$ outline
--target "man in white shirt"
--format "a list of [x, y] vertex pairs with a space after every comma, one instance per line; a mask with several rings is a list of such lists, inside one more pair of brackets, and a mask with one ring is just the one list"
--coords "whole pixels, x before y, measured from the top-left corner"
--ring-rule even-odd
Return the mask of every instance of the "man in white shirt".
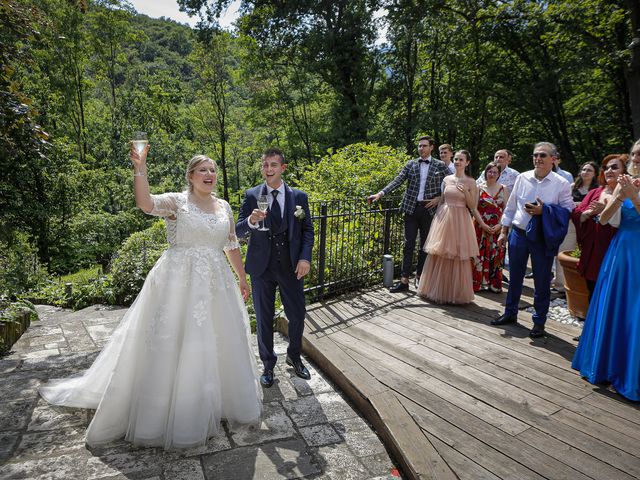
[[442, 144], [439, 148], [439, 155], [440, 159], [445, 165], [451, 174], [455, 174], [455, 168], [452, 161], [453, 156], [454, 152], [453, 151], [453, 147], [449, 144]]
[[557, 148], [552, 144], [544, 141], [535, 145], [533, 153], [534, 169], [520, 174], [516, 180], [501, 221], [503, 227], [498, 239], [498, 246], [503, 246], [511, 229], [508, 241], [510, 280], [504, 314], [492, 321], [491, 325], [504, 325], [516, 322], [523, 281], [530, 255], [534, 277], [534, 310], [533, 319], [534, 325], [529, 334], [533, 338], [541, 337], [545, 334], [544, 326], [549, 308], [551, 271], [554, 257], [547, 255], [545, 243], [527, 238], [526, 229], [533, 216], [542, 215], [544, 204], [554, 204], [571, 211], [574, 207], [569, 182], [552, 171], [554, 158], [557, 157]]
[[[511, 192], [513, 188], [516, 179], [519, 174], [519, 172], [509, 166], [512, 160], [512, 155], [508, 150], [504, 149], [497, 150], [494, 155], [494, 161], [499, 164], [502, 170], [501, 174], [497, 182], [503, 185]], [[484, 171], [476, 181], [477, 184], [480, 185], [485, 182]]]

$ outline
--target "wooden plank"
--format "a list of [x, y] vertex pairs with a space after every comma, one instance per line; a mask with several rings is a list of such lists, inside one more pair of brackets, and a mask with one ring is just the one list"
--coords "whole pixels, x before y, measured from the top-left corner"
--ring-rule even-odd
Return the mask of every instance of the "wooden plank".
[[518, 439], [543, 451], [547, 454], [561, 460], [577, 470], [582, 472], [595, 479], [608, 480], [614, 479], [619, 480], [631, 480], [635, 478], [629, 475], [625, 472], [606, 463], [606, 458], [602, 459], [595, 457], [597, 450], [592, 455], [587, 452], [584, 452], [541, 431], [536, 428], [531, 428], [518, 435]]
[[[303, 337], [303, 350], [354, 403], [360, 411], [374, 427], [391, 453], [398, 462], [407, 478], [419, 480], [436, 479], [456, 479], [455, 475], [421, 431], [412, 418], [394, 399], [393, 394], [341, 349], [327, 336], [320, 338]], [[276, 329], [286, 335], [288, 325], [286, 319], [280, 318], [276, 323]]]
[[[407, 343], [404, 348], [398, 348], [399, 340], [392, 334], [382, 335], [376, 326], [367, 323], [366, 327], [355, 326], [349, 329], [349, 333], [370, 346], [390, 353], [395, 356], [427, 373], [448, 383], [463, 391], [473, 391], [475, 397], [494, 405], [499, 405], [503, 408], [510, 410], [525, 408], [543, 415], [547, 415], [556, 412], [560, 407], [545, 400], [516, 388], [505, 382], [485, 374], [477, 369], [473, 369], [420, 345]], [[352, 348], [357, 347], [354, 342]]]
[[595, 437], [604, 442], [630, 454], [640, 458], [640, 443], [637, 439], [615, 430], [599, 423], [590, 418], [575, 413], [564, 409], [551, 416], [552, 418], [583, 432]]
[[423, 432], [460, 479], [461, 480], [500, 480], [498, 477], [459, 452], [423, 429]]
[[[407, 379], [436, 396], [430, 398], [435, 403], [439, 397], [448, 403], [461, 409], [493, 426], [513, 435], [522, 432], [530, 426], [498, 409], [481, 401], [462, 390], [453, 387], [447, 383], [429, 375], [413, 366], [381, 351], [372, 349], [365, 345], [359, 344], [353, 345], [347, 336], [341, 338], [350, 348], [349, 355], [357, 354], [364, 358], [373, 358], [372, 362], [378, 361], [392, 371], [399, 372], [399, 376]], [[364, 363], [363, 368], [370, 368], [368, 363]]]
[[[594, 450], [600, 452], [598, 456], [609, 459], [609, 463], [617, 468], [622, 469], [634, 475], [640, 476], [640, 463], [636, 457], [611, 446], [581, 431], [557, 421], [548, 416], [536, 413], [525, 405], [512, 405], [509, 401], [496, 397], [494, 406], [511, 414], [530, 425], [535, 426], [548, 434], [557, 438], [562, 441], [586, 452]], [[375, 375], [378, 380], [388, 385], [393, 384], [393, 375], [400, 376], [396, 371], [391, 377], [388, 373], [376, 370]], [[477, 389], [470, 386], [466, 391], [473, 391], [475, 398], [483, 398], [479, 393], [483, 387], [476, 385]], [[355, 350], [357, 343], [350, 346]], [[366, 368], [373, 368], [369, 364]]]
[[600, 387], [589, 384], [585, 379], [585, 384], [590, 386], [593, 393], [583, 399], [582, 402], [597, 407], [628, 421], [636, 424], [640, 426], [640, 404], [636, 402], [632, 402], [625, 399], [616, 393], [607, 391], [602, 392]]
[[[399, 445], [403, 445], [403, 454], [414, 460], [413, 467], [416, 474], [416, 478], [446, 480], [454, 480], [458, 478], [421, 430], [393, 393], [388, 390], [371, 397], [372, 405], [379, 413], [382, 422], [390, 434]], [[420, 472], [425, 472], [423, 476]]]
[[[436, 345], [435, 341], [449, 346], [448, 352], [463, 360], [467, 354], [475, 356], [484, 361], [481, 367], [479, 362], [467, 360], [466, 364], [474, 364], [485, 370], [498, 365], [500, 369], [520, 375], [524, 375], [544, 386], [553, 386], [556, 390], [564, 395], [571, 395], [577, 398], [581, 398], [589, 394], [589, 389], [571, 373], [569, 377], [562, 369], [559, 374], [565, 378], [560, 379], [533, 366], [530, 357], [520, 356], [525, 358], [520, 363], [510, 355], [505, 353], [504, 348], [484, 341], [462, 331], [445, 326], [438, 329], [439, 325], [429, 325], [421, 324], [393, 312], [383, 318], [375, 318], [369, 321], [399, 333], [404, 332], [405, 336], [428, 346]], [[498, 372], [498, 368], [493, 368], [492, 372]], [[571, 383], [567, 382], [566, 378], [571, 379]]]
[[[500, 446], [489, 444], [479, 440], [462, 429], [452, 425], [410, 399], [400, 399], [403, 404], [421, 426], [431, 434], [446, 444], [454, 448], [463, 455], [471, 459], [485, 469], [495, 474], [500, 478], [525, 480], [530, 479], [557, 478], [557, 470], [555, 473], [542, 463], [533, 465], [531, 468], [506, 454], [499, 450]], [[575, 471], [575, 478], [588, 478]], [[512, 442], [511, 447], [520, 444], [524, 445], [522, 442]], [[507, 449], [510, 444], [506, 440], [500, 444], [505, 444]], [[535, 450], [525, 444], [526, 450], [531, 451]], [[526, 461], [528, 455], [519, 454]]]

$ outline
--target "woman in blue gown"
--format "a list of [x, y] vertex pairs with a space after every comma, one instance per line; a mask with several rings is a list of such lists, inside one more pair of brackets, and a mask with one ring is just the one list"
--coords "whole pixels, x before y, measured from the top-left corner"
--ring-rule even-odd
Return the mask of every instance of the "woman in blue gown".
[[618, 216], [620, 221], [618, 233], [613, 237], [602, 264], [579, 344], [571, 366], [591, 383], [610, 382], [617, 392], [631, 400], [640, 401], [640, 269], [640, 179], [634, 179], [628, 175], [621, 175], [613, 196], [603, 211], [600, 218], [601, 223], [614, 223]]

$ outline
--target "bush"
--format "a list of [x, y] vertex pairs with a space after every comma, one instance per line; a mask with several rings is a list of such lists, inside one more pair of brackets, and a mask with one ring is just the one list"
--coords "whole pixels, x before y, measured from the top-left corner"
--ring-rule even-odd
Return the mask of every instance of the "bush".
[[305, 170], [299, 185], [302, 190], [308, 193], [310, 200], [326, 200], [343, 199], [347, 197], [360, 197], [364, 199], [369, 195], [378, 192], [398, 174], [409, 157], [405, 154], [391, 147], [374, 144], [356, 143], [345, 147], [323, 157], [321, 161]]
[[158, 221], [151, 227], [143, 231], [132, 234], [117, 253], [112, 265], [112, 290], [115, 301], [120, 304], [129, 305], [135, 298], [141, 289], [147, 274], [167, 247], [165, 228], [163, 221]]
[[7, 241], [0, 241], [0, 295], [11, 296], [16, 296], [34, 287], [46, 278], [46, 272], [40, 263], [35, 245], [33, 244], [27, 234], [19, 232], [15, 232], [11, 239]]
[[148, 225], [146, 218], [135, 211], [123, 211], [116, 214], [111, 214], [106, 212], [90, 213], [83, 212], [73, 218], [60, 244], [52, 249], [53, 257], [50, 266], [52, 272], [64, 273], [91, 266], [99, 263], [103, 268], [107, 268], [112, 257], [128, 236], [133, 232], [141, 230]]
[[[35, 288], [24, 295], [35, 303], [54, 305], [62, 307], [69, 307], [76, 310], [98, 303], [105, 303], [112, 304], [116, 301], [111, 284], [111, 279], [109, 275], [102, 275], [100, 265], [58, 278], [50, 277]], [[71, 295], [67, 295], [66, 284], [71, 284]]]

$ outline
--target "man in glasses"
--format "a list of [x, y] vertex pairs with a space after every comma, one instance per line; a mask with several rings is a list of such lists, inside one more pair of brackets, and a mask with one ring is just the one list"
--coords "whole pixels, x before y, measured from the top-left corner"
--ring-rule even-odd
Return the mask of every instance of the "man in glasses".
[[[560, 244], [566, 233], [570, 213], [574, 206], [569, 182], [552, 171], [555, 159], [558, 155], [555, 145], [547, 142], [540, 142], [535, 145], [533, 153], [533, 163], [534, 169], [520, 174], [515, 182], [501, 221], [503, 226], [497, 242], [502, 247], [508, 238], [510, 281], [505, 306], [505, 313], [492, 321], [491, 325], [505, 325], [517, 322], [518, 309], [526, 267], [530, 256], [534, 277], [534, 310], [533, 319], [534, 325], [529, 334], [533, 338], [541, 337], [546, 332], [544, 328], [550, 303], [550, 285], [552, 264]], [[544, 232], [534, 229], [539, 226]]]
[[420, 244], [416, 275], [416, 281], [422, 272], [426, 254], [422, 248], [426, 240], [432, 219], [440, 198], [442, 181], [450, 172], [442, 161], [435, 159], [431, 157], [435, 142], [430, 136], [419, 137], [418, 144], [419, 158], [407, 162], [397, 177], [378, 193], [367, 197], [368, 202], [377, 201], [384, 195], [388, 194], [400, 186], [406, 181], [407, 187], [403, 197], [400, 209], [404, 214], [404, 243], [402, 268], [400, 281], [390, 288], [390, 292], [395, 293], [409, 290], [409, 277], [412, 271], [413, 259], [416, 243], [416, 237], [419, 231], [420, 237]]

